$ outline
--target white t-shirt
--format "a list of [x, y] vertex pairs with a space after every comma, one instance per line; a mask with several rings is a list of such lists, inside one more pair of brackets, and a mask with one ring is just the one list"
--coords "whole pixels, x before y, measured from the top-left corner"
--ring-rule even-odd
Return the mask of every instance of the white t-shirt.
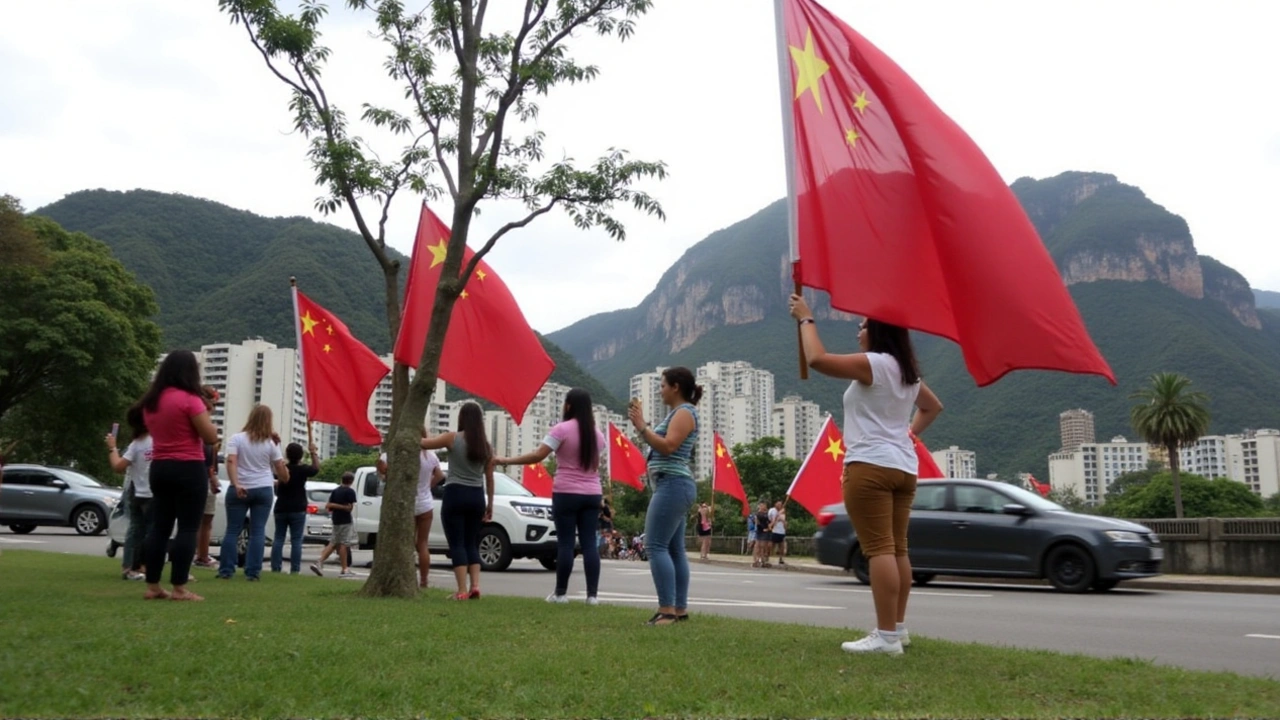
[[[415, 514], [420, 514], [433, 509], [433, 497], [430, 484], [435, 469], [440, 467], [440, 463], [435, 452], [430, 450], [421, 450], [420, 455], [420, 468], [415, 501]], [[382, 453], [380, 458], [383, 463], [387, 463], [387, 453]]]
[[247, 433], [241, 432], [232, 436], [228, 444], [227, 457], [235, 456], [239, 485], [247, 489], [268, 488], [273, 486], [275, 479], [273, 464], [284, 459], [279, 446], [270, 439], [255, 442], [250, 439]]
[[843, 396], [844, 417], [845, 463], [864, 462], [913, 474], [918, 473], [918, 462], [913, 444], [909, 436], [910, 420], [921, 384], [906, 385], [902, 382], [899, 364], [891, 355], [883, 353], [866, 353], [872, 369], [873, 383], [869, 386], [853, 380]]
[[130, 463], [125, 474], [125, 484], [126, 490], [131, 484], [134, 490], [135, 497], [144, 499], [153, 497], [149, 482], [149, 470], [152, 459], [152, 439], [149, 434], [141, 438], [133, 440], [126, 449], [121, 457]]
[[785, 535], [786, 531], [786, 517], [784, 512], [777, 512], [773, 514], [773, 527], [772, 534]]

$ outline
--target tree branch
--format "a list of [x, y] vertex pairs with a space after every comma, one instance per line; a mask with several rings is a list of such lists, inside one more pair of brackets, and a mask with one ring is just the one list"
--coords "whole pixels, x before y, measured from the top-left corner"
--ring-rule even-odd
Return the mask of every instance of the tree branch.
[[[536, 218], [550, 211], [558, 203], [568, 199], [561, 197], [553, 197], [544, 205], [531, 212], [523, 219], [507, 223], [497, 230], [473, 256], [464, 269], [462, 277], [469, 281], [476, 267], [480, 261], [494, 246], [499, 239], [510, 231], [524, 227], [531, 223]], [[464, 282], [461, 288], [466, 288]]]
[[[441, 170], [452, 197], [456, 200], [458, 192], [453, 173], [445, 159], [441, 142], [440, 130], [441, 126], [440, 122], [434, 121], [426, 106], [416, 74], [412, 72], [407, 60], [401, 60], [400, 65], [401, 71], [407, 80], [421, 119], [427, 126], [433, 138], [433, 146], [438, 166]], [[395, 24], [398, 42], [403, 46], [406, 41], [403, 25], [399, 21]]]

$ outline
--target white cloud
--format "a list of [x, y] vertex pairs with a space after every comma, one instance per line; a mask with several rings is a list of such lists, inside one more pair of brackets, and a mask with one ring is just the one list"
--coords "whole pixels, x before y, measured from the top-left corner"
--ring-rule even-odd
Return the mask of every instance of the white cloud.
[[[871, 3], [829, 0], [828, 6], [902, 65], [982, 147], [1005, 178], [1050, 176], [1071, 169], [1109, 171], [1188, 220], [1200, 250], [1242, 271], [1255, 287], [1280, 290], [1280, 249], [1267, 208], [1280, 193], [1280, 138], [1274, 130], [1280, 99], [1272, 90], [1280, 50], [1271, 35], [1280, 13], [1271, 3], [1140, 0], [1121, 3], [1092, 0]], [[312, 215], [316, 196], [302, 138], [292, 133], [286, 90], [265, 68], [240, 29], [217, 12], [215, 2], [45, 0], [8, 7], [0, 36], [0, 158], [0, 191], [19, 195], [31, 209], [83, 188], [147, 188], [206, 197], [266, 215]], [[626, 243], [616, 243], [601, 232], [583, 233], [556, 215], [503, 239], [491, 257], [537, 328], [549, 332], [593, 312], [635, 305], [689, 245], [763, 207], [785, 192], [771, 4], [736, 0], [661, 0], [624, 45], [585, 36], [573, 45], [574, 56], [601, 67], [598, 82], [559, 89], [540, 101], [548, 155], [589, 161], [613, 145], [670, 164], [671, 178], [651, 187], [669, 214], [665, 223], [620, 210], [630, 232]], [[327, 74], [329, 91], [354, 119], [360, 102], [396, 103], [400, 95], [381, 70], [382, 49], [368, 37], [368, 26], [335, 2], [325, 40], [334, 52]], [[403, 197], [389, 226], [393, 245], [408, 253], [416, 221], [415, 198]], [[488, 206], [473, 227], [487, 233], [519, 215], [520, 207]], [[348, 214], [327, 219], [352, 228]]]

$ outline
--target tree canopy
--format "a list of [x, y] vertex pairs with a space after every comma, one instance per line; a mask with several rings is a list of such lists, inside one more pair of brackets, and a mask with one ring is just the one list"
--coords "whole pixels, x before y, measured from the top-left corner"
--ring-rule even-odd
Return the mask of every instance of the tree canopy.
[[[1185, 474], [1180, 477], [1185, 516], [1200, 518], [1209, 517], [1226, 518], [1259, 516], [1265, 512], [1265, 502], [1242, 483], [1225, 478], [1210, 480], [1198, 475]], [[1128, 518], [1165, 518], [1178, 517], [1175, 507], [1171, 472], [1161, 472], [1144, 485], [1130, 488], [1113, 501], [1109, 500], [1103, 509], [1108, 515]]]

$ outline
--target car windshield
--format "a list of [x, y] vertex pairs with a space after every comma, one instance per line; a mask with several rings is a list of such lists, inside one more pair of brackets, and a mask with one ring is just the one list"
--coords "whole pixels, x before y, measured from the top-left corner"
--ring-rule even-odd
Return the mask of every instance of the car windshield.
[[494, 489], [496, 495], [516, 496], [525, 497], [533, 497], [534, 495], [511, 477], [501, 472], [495, 471], [494, 475], [495, 483]]
[[59, 469], [59, 476], [67, 481], [71, 484], [84, 487], [105, 487], [104, 485], [93, 478], [73, 470], [63, 469]]
[[1001, 491], [1013, 496], [1015, 501], [1032, 509], [1048, 511], [1054, 510], [1059, 511], [1065, 511], [1064, 507], [1054, 502], [1048, 500], [1037, 494], [1016, 486], [1011, 485], [1007, 485], [1001, 488]]

